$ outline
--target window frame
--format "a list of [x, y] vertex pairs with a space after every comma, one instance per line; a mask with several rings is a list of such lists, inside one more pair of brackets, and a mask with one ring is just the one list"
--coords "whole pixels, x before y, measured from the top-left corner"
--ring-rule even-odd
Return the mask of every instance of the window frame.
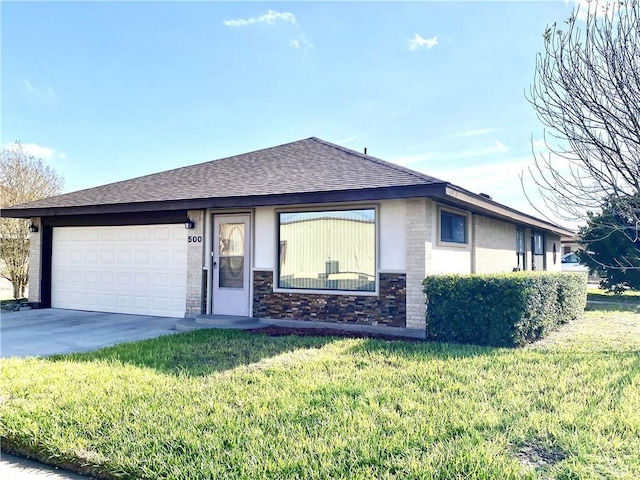
[[[272, 289], [274, 293], [280, 293], [322, 295], [379, 296], [380, 280], [379, 254], [380, 244], [380, 211], [379, 204], [368, 204], [331, 205], [294, 207], [284, 208], [276, 208], [274, 222], [275, 226], [276, 246], [274, 261], [274, 272]], [[374, 290], [351, 290], [300, 288], [288, 288], [279, 286], [280, 280], [280, 276], [281, 260], [280, 255], [282, 242], [280, 234], [280, 215], [284, 213], [332, 212], [341, 211], [352, 211], [355, 210], [374, 210]]]
[[[458, 248], [468, 248], [470, 245], [470, 234], [469, 230], [470, 226], [470, 213], [468, 212], [449, 207], [441, 206], [439, 204], [437, 211], [437, 245], [442, 246]], [[442, 239], [442, 215], [443, 213], [448, 215], [460, 217], [464, 219], [464, 242], [460, 242]]]
[[[539, 271], [547, 271], [546, 246], [546, 237], [543, 231], [537, 230], [531, 230], [531, 248], [532, 270]], [[542, 253], [536, 253], [536, 238], [541, 238], [541, 243]], [[543, 265], [539, 266], [535, 259], [541, 259]]]
[[[516, 227], [516, 248], [515, 246], [517, 261], [517, 268], [523, 271], [527, 270], [527, 264], [526, 260], [527, 254], [527, 250], [526, 231], [524, 227]], [[521, 233], [522, 246], [522, 250], [520, 250], [520, 246], [519, 237]]]

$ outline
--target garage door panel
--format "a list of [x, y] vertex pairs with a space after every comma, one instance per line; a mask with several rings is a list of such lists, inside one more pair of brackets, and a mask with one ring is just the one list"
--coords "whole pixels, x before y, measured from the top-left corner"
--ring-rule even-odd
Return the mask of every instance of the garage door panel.
[[182, 225], [103, 227], [56, 227], [53, 231], [52, 284], [52, 307], [61, 308], [178, 317], [182, 317], [185, 311], [187, 250], [186, 231]]
[[115, 265], [116, 254], [114, 249], [106, 247], [102, 247], [100, 250], [100, 266], [110, 266]]

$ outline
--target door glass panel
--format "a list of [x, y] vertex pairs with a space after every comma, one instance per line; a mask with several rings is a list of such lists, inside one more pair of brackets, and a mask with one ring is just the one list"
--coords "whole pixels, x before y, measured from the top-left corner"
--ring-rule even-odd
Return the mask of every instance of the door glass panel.
[[244, 284], [244, 253], [245, 227], [244, 223], [219, 223], [219, 287], [224, 288], [243, 288]]

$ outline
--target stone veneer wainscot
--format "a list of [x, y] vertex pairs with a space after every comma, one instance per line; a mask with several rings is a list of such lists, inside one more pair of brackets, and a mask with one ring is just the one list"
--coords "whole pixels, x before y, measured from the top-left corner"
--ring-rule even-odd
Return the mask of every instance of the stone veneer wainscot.
[[406, 274], [379, 273], [379, 295], [375, 296], [298, 293], [273, 292], [273, 271], [253, 271], [253, 317], [330, 322], [356, 324], [381, 325], [395, 327], [406, 327]]

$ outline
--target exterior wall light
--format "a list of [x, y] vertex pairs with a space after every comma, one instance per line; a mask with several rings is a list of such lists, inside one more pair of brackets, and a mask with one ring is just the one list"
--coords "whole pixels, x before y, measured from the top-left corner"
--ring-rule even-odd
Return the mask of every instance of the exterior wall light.
[[193, 221], [187, 216], [187, 218], [184, 224], [185, 225], [185, 229], [193, 229], [195, 225]]
[[37, 233], [39, 230], [37, 226], [32, 223], [31, 223], [28, 228], [31, 233]]

